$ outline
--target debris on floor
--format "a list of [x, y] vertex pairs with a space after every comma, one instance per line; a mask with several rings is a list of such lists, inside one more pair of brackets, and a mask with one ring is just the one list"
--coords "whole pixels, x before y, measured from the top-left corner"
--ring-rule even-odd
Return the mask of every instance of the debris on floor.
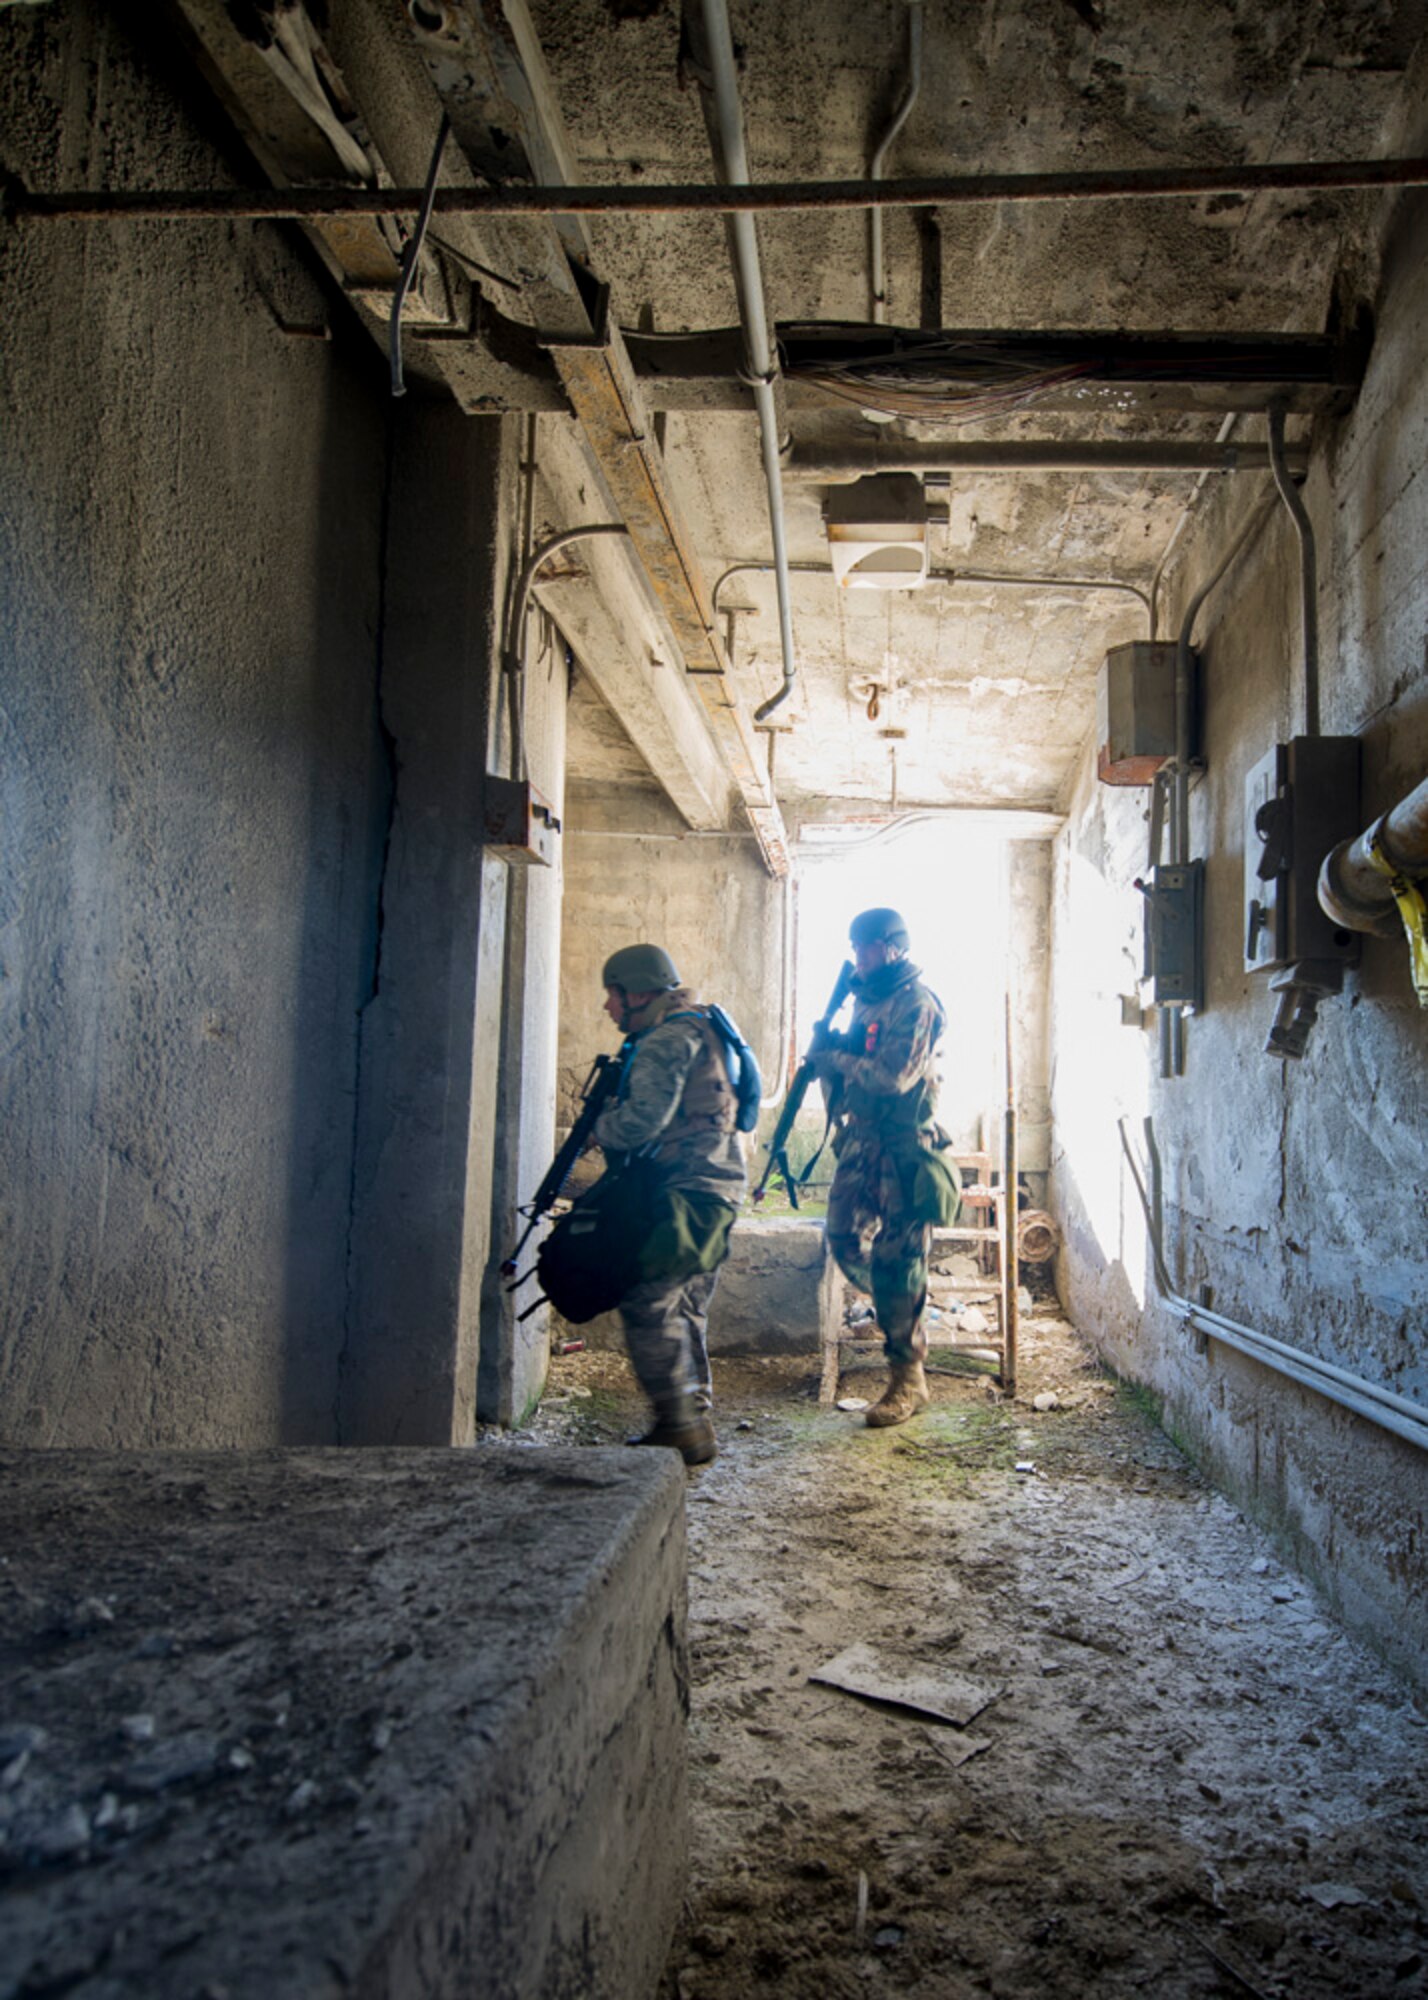
[[857, 1641], [808, 1676], [810, 1682], [831, 1686], [868, 1700], [911, 1711], [919, 1715], [963, 1728], [999, 1695], [1000, 1687], [971, 1680], [967, 1676], [941, 1668], [929, 1672], [913, 1658], [892, 1654]]
[[[818, 1356], [714, 1361], [719, 1460], [689, 1479], [692, 1877], [661, 2000], [847, 2000], [874, 1992], [930, 2000], [1041, 2000], [1048, 1992], [1093, 1999], [1387, 2000], [1428, 1987], [1428, 1729], [1406, 1689], [1284, 1566], [1270, 1540], [1218, 1496], [1153, 1423], [1145, 1399], [1108, 1376], [1066, 1322], [1041, 1300], [1022, 1328], [1019, 1396], [1009, 1401], [992, 1378], [929, 1369], [933, 1407], [908, 1425], [878, 1432], [818, 1404]], [[967, 1732], [809, 1683], [808, 1672], [854, 1639], [931, 1677], [952, 1671], [1005, 1690]], [[629, 1430], [641, 1399], [619, 1356], [586, 1354], [556, 1363], [552, 1388], [581, 1382], [593, 1395], [540, 1414], [526, 1437], [607, 1442]], [[855, 1935], [859, 1876], [867, 1881], [863, 1936]], [[1054, 1389], [1059, 1407], [1038, 1412], [1035, 1398]]]

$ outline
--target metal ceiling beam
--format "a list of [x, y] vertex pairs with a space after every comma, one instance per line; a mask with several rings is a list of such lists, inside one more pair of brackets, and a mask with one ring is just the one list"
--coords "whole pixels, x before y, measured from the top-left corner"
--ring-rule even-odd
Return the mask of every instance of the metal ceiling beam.
[[[438, 191], [435, 213], [508, 217], [564, 217], [580, 215], [811, 212], [900, 207], [960, 207], [1015, 202], [1063, 203], [1307, 191], [1338, 192], [1428, 185], [1428, 158], [1417, 156], [1337, 162], [1303, 162], [1222, 168], [1171, 168], [863, 180], [771, 182], [738, 186], [699, 184], [650, 185], [550, 183], [542, 186], [448, 187]], [[228, 190], [11, 192], [15, 211], [41, 218], [188, 220], [206, 217], [288, 219], [415, 214], [422, 203], [420, 187], [370, 191], [312, 190], [285, 197]], [[458, 0], [451, 0], [447, 15], [458, 12]], [[486, 8], [495, 0], [467, 0]]]

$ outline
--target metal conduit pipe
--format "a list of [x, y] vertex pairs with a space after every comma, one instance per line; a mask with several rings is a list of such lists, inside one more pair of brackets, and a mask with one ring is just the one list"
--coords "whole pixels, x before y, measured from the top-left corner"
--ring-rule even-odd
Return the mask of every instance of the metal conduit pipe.
[[[1067, 589], [1116, 592], [1132, 595], [1149, 608], [1149, 597], [1140, 586], [1126, 581], [1077, 577], [1063, 577], [1045, 574], [1015, 574], [977, 570], [932, 567], [928, 572], [929, 580], [951, 585], [961, 582], [1029, 588]], [[769, 573], [773, 566], [766, 561], [748, 560], [731, 564], [720, 575], [713, 588], [712, 601], [717, 614], [721, 589], [727, 580], [741, 572]], [[831, 564], [795, 561], [787, 565], [791, 574], [833, 575]]]
[[[796, 676], [777, 413], [774, 390], [780, 367], [767, 324], [756, 225], [748, 213], [730, 213], [727, 223], [742, 325], [746, 344], [747, 374], [758, 418], [777, 586], [783, 677], [781, 688], [754, 711], [755, 720], [764, 720], [790, 696]], [[727, 183], [748, 184], [750, 177], [731, 31], [725, 0], [702, 0], [702, 17], [706, 42], [705, 55], [712, 81], [717, 172]]]
[[[871, 160], [869, 174], [870, 181], [881, 182], [885, 161], [891, 146], [902, 129], [919, 94], [922, 70], [923, 17], [922, 0], [908, 0], [907, 66], [903, 94], [889, 126]], [[876, 324], [885, 324], [887, 303], [882, 208], [874, 205], [869, 211], [870, 283], [872, 318]]]
[[1398, 935], [1401, 928], [1395, 909], [1394, 894], [1389, 878], [1374, 864], [1369, 848], [1375, 843], [1386, 861], [1401, 875], [1410, 879], [1428, 873], [1428, 781], [1426, 777], [1417, 787], [1353, 840], [1340, 843], [1324, 860], [1317, 890], [1321, 906], [1334, 922], [1347, 929], [1384, 936]]
[[796, 1000], [795, 906], [796, 882], [794, 871], [790, 868], [782, 879], [781, 924], [780, 1007], [775, 1062], [765, 1067], [766, 1092], [760, 1099], [760, 1110], [768, 1110], [781, 1101], [791, 1079], [795, 1055], [793, 1040]]
[[1184, 866], [1189, 860], [1188, 798], [1191, 725], [1191, 645], [1194, 626], [1200, 610], [1255, 531], [1267, 517], [1276, 496], [1271, 491], [1262, 497], [1230, 544], [1219, 564], [1189, 601], [1179, 629], [1174, 684], [1175, 722], [1174, 774], [1171, 795], [1171, 853], [1174, 864]]
[[[1153, 642], [1158, 639], [1160, 588], [1171, 557], [1188, 525], [1190, 518], [1210, 475], [1208, 468], [1199, 476], [1159, 560], [1151, 585], [1149, 600], [1149, 638]], [[1224, 419], [1216, 435], [1216, 446], [1227, 443], [1238, 421], [1239, 412], [1230, 412]]]
[[1287, 468], [1284, 433], [1286, 416], [1281, 405], [1269, 411], [1269, 452], [1276, 487], [1295, 525], [1299, 540], [1301, 560], [1301, 597], [1304, 668], [1305, 734], [1316, 738], [1320, 733], [1317, 589], [1317, 559], [1313, 528], [1301, 495]]
[[1200, 1333], [1229, 1345], [1265, 1366], [1423, 1449], [1428, 1449], [1428, 1408], [1275, 1338], [1218, 1313], [1177, 1293], [1165, 1262], [1159, 1210], [1157, 1158], [1151, 1120], [1145, 1119], [1147, 1146], [1151, 1153], [1154, 1199], [1147, 1191], [1142, 1172], [1130, 1145], [1124, 1117], [1118, 1121], [1122, 1146], [1146, 1220], [1157, 1290], [1165, 1306]]
[[546, 560], [564, 546], [582, 539], [604, 536], [628, 536], [630, 531], [624, 523], [597, 523], [564, 530], [548, 538], [531, 552], [522, 569], [513, 595], [511, 621], [502, 665], [510, 678], [510, 696], [512, 775], [520, 777], [525, 770], [522, 683], [524, 669], [524, 626], [530, 593], [537, 573]]

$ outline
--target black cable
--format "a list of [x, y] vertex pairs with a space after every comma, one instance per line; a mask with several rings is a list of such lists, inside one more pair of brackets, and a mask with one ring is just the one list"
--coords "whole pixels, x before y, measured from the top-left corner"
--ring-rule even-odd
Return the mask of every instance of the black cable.
[[450, 130], [449, 116], [443, 111], [426, 179], [421, 207], [413, 234], [404, 247], [397, 286], [393, 298], [389, 321], [389, 348], [392, 396], [400, 397], [406, 393], [403, 375], [401, 343], [401, 315], [422, 249], [431, 217], [442, 153]]

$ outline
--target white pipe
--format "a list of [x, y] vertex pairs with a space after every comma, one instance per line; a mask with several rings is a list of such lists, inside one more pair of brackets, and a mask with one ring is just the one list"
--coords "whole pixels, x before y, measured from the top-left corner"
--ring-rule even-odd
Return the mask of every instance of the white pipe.
[[[1222, 1341], [1274, 1371], [1361, 1416], [1422, 1449], [1428, 1449], [1428, 1407], [1378, 1385], [1185, 1298], [1175, 1290], [1164, 1257], [1158, 1219], [1128, 1139], [1123, 1117], [1117, 1125], [1150, 1236], [1157, 1289], [1169, 1310], [1207, 1336]], [[1147, 1118], [1147, 1138], [1153, 1146], [1153, 1135]]]
[[[736, 212], [726, 218], [746, 346], [747, 372], [758, 418], [776, 576], [784, 684], [771, 698], [755, 710], [755, 720], [765, 720], [791, 693], [796, 675], [777, 413], [773, 387], [780, 371], [777, 356], [769, 337], [755, 219], [750, 213]], [[750, 179], [731, 30], [725, 0], [703, 0], [702, 9], [717, 126], [716, 173], [725, 184], [748, 185]]]
[[[922, 59], [922, 0], [908, 0], [907, 70], [904, 91], [891, 123], [872, 158], [869, 174], [870, 181], [881, 180], [886, 156], [909, 116], [920, 90]], [[887, 296], [885, 286], [885, 264], [882, 208], [875, 206], [870, 209], [870, 282], [872, 317], [876, 324], [886, 323]]]

